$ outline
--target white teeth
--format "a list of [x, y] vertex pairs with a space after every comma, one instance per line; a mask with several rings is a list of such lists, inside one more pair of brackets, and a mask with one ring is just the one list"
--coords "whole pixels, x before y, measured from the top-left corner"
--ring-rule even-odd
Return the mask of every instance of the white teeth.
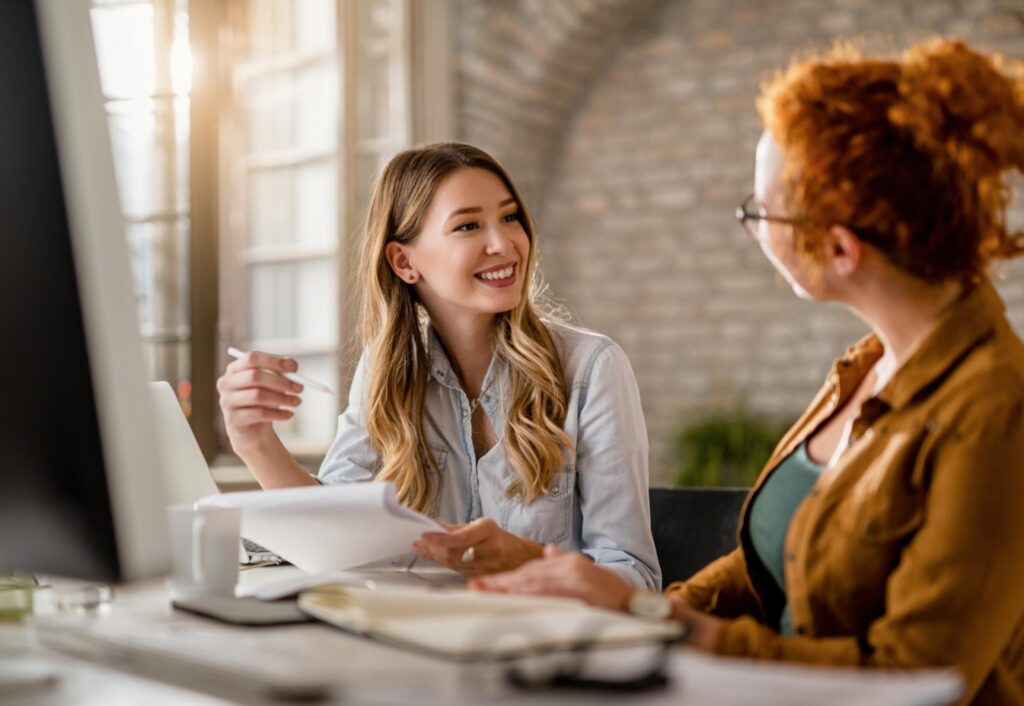
[[481, 279], [490, 280], [502, 280], [511, 277], [514, 271], [514, 266], [510, 266], [501, 270], [483, 273], [479, 275]]

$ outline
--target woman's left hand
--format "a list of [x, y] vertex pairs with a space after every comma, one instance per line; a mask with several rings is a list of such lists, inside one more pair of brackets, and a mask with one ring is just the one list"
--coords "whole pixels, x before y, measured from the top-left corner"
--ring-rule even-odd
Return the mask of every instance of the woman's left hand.
[[540, 544], [504, 531], [488, 518], [481, 518], [464, 525], [446, 526], [451, 530], [447, 533], [430, 532], [422, 534], [412, 547], [417, 556], [437, 562], [466, 576], [475, 576], [513, 570], [530, 560], [541, 557], [543, 548]]
[[[615, 573], [599, 566], [578, 552], [565, 552], [550, 544], [544, 549], [542, 561], [533, 561], [516, 571], [493, 576], [475, 578], [470, 581], [470, 589], [488, 592], [560, 596], [581, 599], [591, 605], [610, 610], [627, 612], [631, 598], [636, 590]], [[691, 628], [686, 643], [690, 647], [709, 652], [714, 650], [722, 623], [720, 619], [696, 610], [682, 596], [669, 596], [672, 604], [671, 618], [685, 623]]]
[[625, 611], [635, 589], [613, 571], [598, 566], [588, 557], [578, 552], [566, 552], [553, 545], [549, 545], [543, 549], [543, 559], [531, 562], [517, 571], [475, 579], [470, 582], [470, 589], [488, 592], [558, 596], [576, 598], [595, 606], [610, 610]]

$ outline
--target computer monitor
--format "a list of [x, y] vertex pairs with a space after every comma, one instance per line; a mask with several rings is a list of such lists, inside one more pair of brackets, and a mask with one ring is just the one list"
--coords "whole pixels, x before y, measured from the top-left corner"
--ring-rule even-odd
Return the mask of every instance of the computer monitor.
[[123, 222], [119, 212], [111, 151], [86, 0], [3, 0], [0, 4], [0, 160], [0, 340], [3, 382], [0, 386], [0, 568], [105, 581], [127, 580], [164, 573], [168, 562], [164, 494], [144, 370]]

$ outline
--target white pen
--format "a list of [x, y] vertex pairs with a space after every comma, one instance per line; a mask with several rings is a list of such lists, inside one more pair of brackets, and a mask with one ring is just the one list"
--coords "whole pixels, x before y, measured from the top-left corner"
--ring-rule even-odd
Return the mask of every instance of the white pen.
[[[335, 394], [333, 390], [326, 385], [306, 377], [298, 373], [286, 372], [281, 374], [288, 379], [318, 391], [329, 394]], [[237, 359], [245, 355], [245, 353], [234, 347], [229, 347], [227, 351], [229, 355]]]

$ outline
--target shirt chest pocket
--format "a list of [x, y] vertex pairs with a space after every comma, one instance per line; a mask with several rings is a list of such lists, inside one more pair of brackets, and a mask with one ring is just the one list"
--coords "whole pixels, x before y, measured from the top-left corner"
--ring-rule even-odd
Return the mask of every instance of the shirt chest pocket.
[[901, 540], [915, 531], [922, 523], [922, 501], [918, 491], [908, 485], [903, 474], [880, 466], [872, 469], [852, 487], [847, 497], [838, 509], [838, 523], [848, 538], [870, 545], [888, 545]]
[[560, 544], [566, 541], [570, 533], [575, 492], [575, 467], [567, 464], [551, 481], [548, 493], [535, 499], [526, 505], [520, 497], [509, 498], [504, 526], [511, 533], [544, 544]]

